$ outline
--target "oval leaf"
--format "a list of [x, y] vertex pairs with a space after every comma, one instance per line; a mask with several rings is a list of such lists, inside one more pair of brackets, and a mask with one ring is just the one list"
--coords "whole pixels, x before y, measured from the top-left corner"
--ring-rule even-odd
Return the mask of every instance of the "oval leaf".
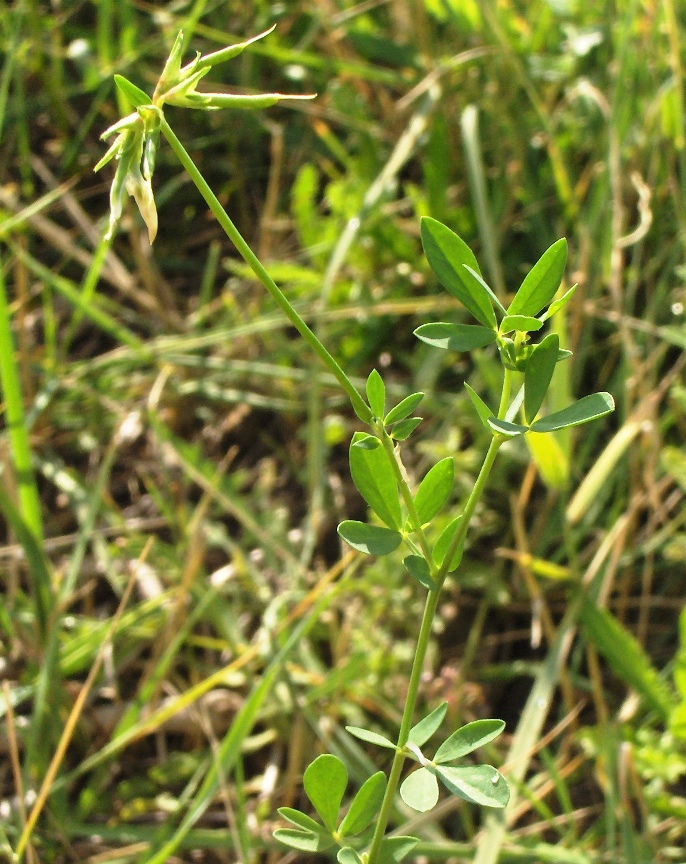
[[380, 771], [368, 778], [355, 796], [345, 817], [339, 827], [339, 833], [344, 836], [359, 834], [365, 830], [375, 819], [379, 811], [386, 789], [386, 775]]
[[472, 722], [462, 727], [452, 734], [438, 749], [434, 758], [435, 763], [441, 764], [452, 761], [470, 753], [489, 742], [501, 734], [505, 726], [504, 721], [497, 719], [486, 719]]
[[330, 754], [323, 754], [316, 758], [304, 772], [303, 783], [306, 792], [312, 804], [329, 831], [334, 832], [338, 823], [338, 813], [348, 780], [348, 773], [342, 761], [337, 757]]
[[311, 832], [294, 829], [277, 829], [273, 832], [273, 836], [279, 841], [290, 847], [306, 852], [320, 852], [330, 848], [333, 844], [333, 839], [323, 834], [315, 834]]
[[429, 217], [423, 217], [421, 221], [421, 235], [424, 251], [433, 271], [444, 286], [453, 296], [457, 297], [478, 321], [485, 326], [495, 329], [497, 325], [494, 311], [487, 290], [475, 280], [468, 281], [463, 265], [467, 265], [479, 275], [480, 271], [475, 257], [469, 248], [460, 237], [440, 222]]
[[497, 337], [494, 330], [476, 325], [466, 325], [441, 322], [435, 322], [420, 326], [413, 332], [420, 340], [435, 347], [463, 352], [486, 346], [495, 342]]
[[422, 480], [414, 497], [414, 504], [422, 524], [429, 522], [444, 506], [448, 499], [454, 483], [454, 462], [452, 457], [445, 457], [430, 469]]
[[379, 864], [397, 864], [406, 858], [419, 842], [418, 838], [410, 836], [395, 836], [386, 838], [381, 843], [378, 860]]
[[401, 529], [402, 522], [396, 478], [385, 451], [381, 446], [369, 451], [355, 446], [357, 441], [370, 437], [358, 432], [353, 436], [349, 457], [352, 479], [361, 495], [383, 522], [390, 528]]
[[408, 741], [420, 747], [425, 744], [438, 729], [443, 721], [447, 711], [448, 706], [448, 702], [443, 702], [428, 715], [412, 727], [409, 734]]
[[528, 359], [525, 371], [524, 380], [525, 384], [524, 411], [527, 423], [533, 423], [546, 395], [557, 362], [559, 347], [559, 335], [552, 332], [534, 347]]
[[422, 400], [424, 395], [421, 391], [410, 395], [404, 399], [390, 411], [384, 419], [384, 424], [387, 425], [398, 421], [403, 420], [411, 414]]
[[510, 792], [508, 785], [504, 778], [495, 768], [485, 765], [459, 767], [443, 766], [436, 768], [437, 775], [444, 784], [452, 793], [465, 800], [483, 806], [498, 808], [504, 808], [508, 803]]
[[543, 325], [543, 321], [534, 317], [523, 315], [506, 315], [503, 319], [500, 326], [500, 332], [504, 334], [514, 330], [520, 332], [528, 332], [537, 331], [541, 329]]
[[[462, 517], [458, 516], [448, 524], [439, 537], [434, 546], [433, 552], [434, 562], [438, 567], [442, 567], [446, 555], [453, 538], [457, 530]], [[463, 543], [454, 554], [452, 560], [446, 570], [446, 572], [452, 572], [459, 566], [463, 552]]]
[[403, 441], [407, 439], [422, 421], [422, 417], [417, 417], [415, 418], [409, 418], [400, 421], [394, 424], [390, 432], [391, 438], [398, 441]]
[[508, 310], [508, 315], [515, 315], [536, 316], [553, 298], [561, 283], [567, 259], [567, 239], [561, 238], [549, 247], [529, 272], [517, 292]]
[[431, 575], [429, 566], [425, 559], [417, 555], [411, 555], [403, 559], [403, 564], [412, 577], [422, 586], [430, 590], [435, 590], [436, 585]]
[[391, 750], [397, 750], [396, 744], [378, 733], [360, 727], [350, 726], [345, 727], [350, 734], [359, 739]]
[[288, 807], [280, 807], [277, 812], [286, 820], [304, 830], [313, 833], [318, 833], [325, 832], [325, 828], [310, 816], [296, 809]]
[[346, 520], [338, 525], [338, 534], [343, 540], [355, 549], [368, 555], [385, 555], [395, 551], [401, 543], [402, 535], [395, 530], [351, 520]]
[[400, 793], [403, 800], [408, 806], [420, 812], [426, 812], [432, 809], [436, 805], [439, 795], [438, 783], [435, 776], [426, 769], [422, 767], [410, 774], [403, 782], [400, 788]]
[[598, 418], [612, 412], [615, 406], [613, 397], [608, 392], [601, 392], [584, 397], [565, 409], [542, 418], [531, 425], [531, 429], [536, 432], [548, 432], [582, 424]]
[[385, 410], [385, 385], [380, 375], [375, 368], [369, 375], [366, 384], [366, 391], [370, 407], [372, 411], [377, 418], [382, 418]]
[[347, 846], [340, 849], [337, 854], [337, 861], [341, 864], [362, 864], [362, 860], [356, 851], [351, 847]]

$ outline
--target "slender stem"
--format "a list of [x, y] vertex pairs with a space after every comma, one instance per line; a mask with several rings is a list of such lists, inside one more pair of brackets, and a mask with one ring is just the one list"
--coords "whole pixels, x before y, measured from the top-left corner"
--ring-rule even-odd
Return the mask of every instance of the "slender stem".
[[215, 217], [240, 254], [253, 271], [258, 279], [306, 342], [329, 369], [347, 394], [358, 417], [364, 422], [369, 422], [372, 416], [370, 410], [352, 383], [337, 362], [299, 315], [284, 294], [278, 287], [237, 229], [195, 164], [163, 116], [162, 115], [160, 128], [175, 154], [197, 187]]

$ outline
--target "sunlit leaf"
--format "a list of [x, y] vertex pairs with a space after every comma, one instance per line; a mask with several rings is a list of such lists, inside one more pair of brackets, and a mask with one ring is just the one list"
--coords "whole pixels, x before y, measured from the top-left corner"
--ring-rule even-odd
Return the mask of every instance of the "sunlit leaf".
[[280, 828], [273, 832], [274, 838], [290, 847], [300, 851], [313, 853], [324, 851], [329, 848], [334, 844], [333, 838], [327, 835], [294, 829]]
[[340, 848], [337, 854], [337, 861], [341, 864], [362, 864], [362, 860], [356, 851], [352, 847], [347, 846]]
[[355, 737], [366, 742], [374, 744], [394, 751], [397, 749], [396, 744], [378, 733], [360, 727], [350, 726], [345, 726], [346, 730]]
[[341, 835], [346, 836], [358, 834], [364, 831], [375, 819], [379, 811], [386, 789], [386, 775], [380, 770], [367, 779], [355, 796], [346, 815], [340, 825], [338, 830]]
[[409, 418], [394, 423], [390, 431], [390, 435], [394, 440], [403, 441], [407, 439], [422, 421], [423, 418], [419, 417]]
[[506, 315], [503, 319], [499, 328], [501, 333], [507, 333], [512, 331], [525, 332], [531, 332], [540, 330], [543, 326], [543, 322], [537, 318], [524, 315]]
[[524, 379], [525, 385], [524, 410], [526, 420], [530, 425], [534, 421], [542, 404], [551, 381], [557, 361], [559, 346], [559, 337], [557, 333], [551, 333], [533, 348], [526, 365]]
[[615, 406], [613, 397], [609, 393], [601, 392], [584, 397], [568, 407], [538, 420], [530, 426], [534, 432], [548, 432], [582, 424], [601, 417], [613, 411]]
[[349, 456], [352, 479], [361, 495], [378, 516], [390, 528], [401, 529], [402, 521], [396, 477], [385, 451], [381, 446], [369, 451], [355, 446], [356, 442], [365, 436], [360, 433], [355, 433], [351, 444]]
[[432, 809], [436, 805], [439, 795], [438, 783], [435, 776], [425, 768], [421, 767], [406, 777], [400, 788], [400, 793], [403, 800], [410, 807], [420, 812], [426, 812]]
[[373, 369], [367, 378], [366, 387], [366, 392], [370, 407], [374, 415], [378, 418], [383, 418], [385, 410], [385, 385], [380, 375], [376, 369]]
[[490, 427], [499, 434], [509, 437], [515, 437], [525, 433], [528, 431], [528, 427], [520, 424], [513, 423], [509, 421], [491, 417], [487, 421]]
[[[458, 516], [450, 522], [442, 532], [435, 544], [433, 550], [434, 563], [439, 567], [443, 566], [444, 560], [450, 546], [459, 526], [462, 516]], [[463, 543], [459, 547], [455, 552], [449, 565], [446, 569], [446, 572], [451, 572], [459, 566], [463, 552]]]
[[277, 809], [279, 814], [287, 821], [306, 831], [314, 833], [325, 833], [329, 836], [325, 828], [310, 816], [296, 809], [288, 807], [282, 807]]
[[411, 728], [409, 735], [408, 741], [420, 747], [424, 745], [439, 728], [445, 717], [448, 706], [448, 702], [443, 702], [425, 717]]
[[535, 316], [551, 301], [559, 287], [563, 277], [567, 256], [567, 240], [562, 238], [550, 246], [528, 273], [517, 292], [508, 310], [508, 316], [518, 315]]
[[378, 860], [379, 864], [398, 864], [408, 856], [419, 842], [417, 838], [409, 836], [396, 836], [385, 838], [382, 842], [380, 849]]
[[434, 759], [436, 763], [440, 764], [452, 761], [462, 757], [485, 745], [502, 733], [505, 726], [504, 721], [496, 719], [485, 719], [471, 722], [460, 728], [441, 744], [436, 753]]
[[325, 825], [331, 832], [335, 831], [338, 823], [338, 813], [348, 780], [348, 773], [342, 761], [336, 756], [329, 754], [323, 754], [316, 758], [306, 769], [303, 776], [303, 784], [309, 799]]
[[575, 284], [560, 298], [551, 303], [547, 310], [539, 316], [539, 320], [543, 323], [564, 307], [569, 301], [575, 292], [577, 285]]
[[421, 523], [424, 524], [430, 521], [443, 508], [449, 497], [453, 486], [454, 478], [454, 461], [452, 457], [445, 457], [430, 469], [421, 482], [414, 497], [414, 503]]
[[462, 352], [470, 351], [496, 342], [497, 336], [494, 330], [476, 325], [469, 325], [435, 322], [422, 325], [413, 332], [422, 341], [435, 347]]
[[123, 76], [115, 73], [114, 78], [116, 86], [132, 105], [137, 108], [141, 106], [151, 104], [151, 97]]
[[384, 424], [387, 425], [403, 420], [411, 414], [422, 400], [424, 395], [421, 391], [410, 395], [405, 398], [392, 409], [389, 412], [384, 419]]
[[338, 525], [338, 533], [344, 541], [358, 551], [371, 555], [384, 555], [389, 554], [399, 547], [403, 536], [398, 532], [392, 529], [351, 520], [346, 520]]
[[494, 413], [488, 406], [466, 381], [465, 383], [465, 387], [472, 403], [479, 416], [484, 427], [491, 431], [488, 422], [489, 418], [493, 417]]
[[452, 793], [463, 799], [476, 804], [496, 808], [504, 808], [508, 803], [510, 792], [508, 785], [503, 776], [493, 767], [485, 765], [455, 767], [449, 766], [439, 766], [436, 770], [437, 776]]

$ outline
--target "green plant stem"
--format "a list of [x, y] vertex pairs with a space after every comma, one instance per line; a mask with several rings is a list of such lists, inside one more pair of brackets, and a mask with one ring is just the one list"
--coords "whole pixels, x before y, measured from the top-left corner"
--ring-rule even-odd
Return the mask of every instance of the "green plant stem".
[[240, 233], [211, 189], [188, 153], [162, 115], [160, 128], [175, 154], [197, 187], [215, 217], [240, 254], [253, 271], [258, 279], [306, 342], [332, 373], [347, 394], [358, 417], [364, 422], [369, 422], [372, 416], [370, 410], [352, 383], [337, 362], [295, 310], [285, 295], [278, 287]]
[[[436, 575], [437, 588], [428, 593], [421, 622], [396, 749], [385, 793], [369, 851], [367, 864], [376, 864], [392, 808], [406, 755], [404, 751], [412, 725], [423, 667], [440, 594], [452, 558], [465, 539], [471, 518], [485, 486], [499, 449], [504, 440], [501, 436], [493, 436], [476, 480], [465, 505], [458, 529]], [[499, 419], [505, 416], [509, 401], [512, 381], [512, 372], [506, 368], [498, 413]]]

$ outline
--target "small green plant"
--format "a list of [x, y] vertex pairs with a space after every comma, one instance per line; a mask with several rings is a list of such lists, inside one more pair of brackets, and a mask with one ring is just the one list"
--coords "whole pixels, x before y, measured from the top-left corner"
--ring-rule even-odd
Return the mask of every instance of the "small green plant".
[[[585, 423], [611, 412], [615, 406], [609, 393], [588, 395], [562, 411], [539, 417], [557, 363], [570, 356], [553, 332], [532, 345], [529, 338], [572, 298], [574, 287], [557, 299], [567, 258], [567, 242], [561, 238], [548, 249], [524, 279], [507, 310], [484, 280], [473, 252], [453, 231], [433, 218], [421, 220], [422, 245], [430, 265], [442, 285], [465, 306], [478, 323], [469, 325], [438, 322], [421, 325], [415, 332], [420, 340], [438, 348], [464, 352], [496, 344], [504, 369], [498, 409], [493, 409], [466, 383], [467, 392], [491, 440], [476, 480], [461, 512], [440, 532], [433, 522], [449, 501], [454, 481], [454, 465], [451, 456], [438, 461], [413, 491], [404, 472], [400, 448], [422, 421], [413, 415], [424, 395], [417, 391], [388, 409], [384, 381], [376, 369], [367, 378], [365, 400], [331, 354], [300, 317], [238, 231], [164, 117], [164, 104], [208, 110], [226, 107], [263, 108], [285, 98], [313, 98], [275, 93], [245, 96], [198, 92], [196, 86], [215, 64], [237, 56], [253, 39], [195, 59], [182, 67], [183, 37], [179, 34], [152, 98], [122, 76], [116, 76], [117, 87], [136, 109], [105, 132], [103, 137], [117, 136], [96, 170], [115, 158], [118, 163], [112, 187], [109, 237], [115, 231], [127, 193], [135, 198], [153, 241], [158, 227], [151, 181], [160, 134], [167, 140], [229, 238], [296, 329], [339, 382], [368, 431], [353, 434], [349, 457], [352, 480], [379, 522], [343, 521], [337, 528], [342, 539], [361, 554], [388, 555], [404, 545], [408, 553], [402, 563], [409, 576], [427, 592], [400, 728], [395, 742], [368, 729], [348, 727], [349, 734], [393, 753], [390, 771], [374, 773], [358, 790], [341, 819], [340, 813], [348, 782], [346, 767], [335, 755], [319, 755], [304, 772], [304, 788], [321, 822], [291, 807], [278, 811], [294, 828], [278, 828], [276, 839], [300, 851], [314, 853], [336, 848], [340, 864], [390, 864], [406, 858], [418, 841], [416, 837], [386, 836], [397, 791], [410, 807], [421, 812], [432, 810], [439, 798], [439, 781], [451, 794], [485, 807], [504, 808], [510, 796], [507, 781], [491, 765], [452, 765], [494, 739], [505, 728], [502, 720], [486, 719], [467, 724], [441, 742], [430, 759], [422, 750], [442, 725], [448, 708], [444, 702], [415, 724], [414, 720], [420, 680], [434, 618], [445, 579], [459, 567], [469, 524], [499, 450], [504, 441], [531, 431], [543, 433]], [[408, 758], [419, 766], [400, 781]]]

